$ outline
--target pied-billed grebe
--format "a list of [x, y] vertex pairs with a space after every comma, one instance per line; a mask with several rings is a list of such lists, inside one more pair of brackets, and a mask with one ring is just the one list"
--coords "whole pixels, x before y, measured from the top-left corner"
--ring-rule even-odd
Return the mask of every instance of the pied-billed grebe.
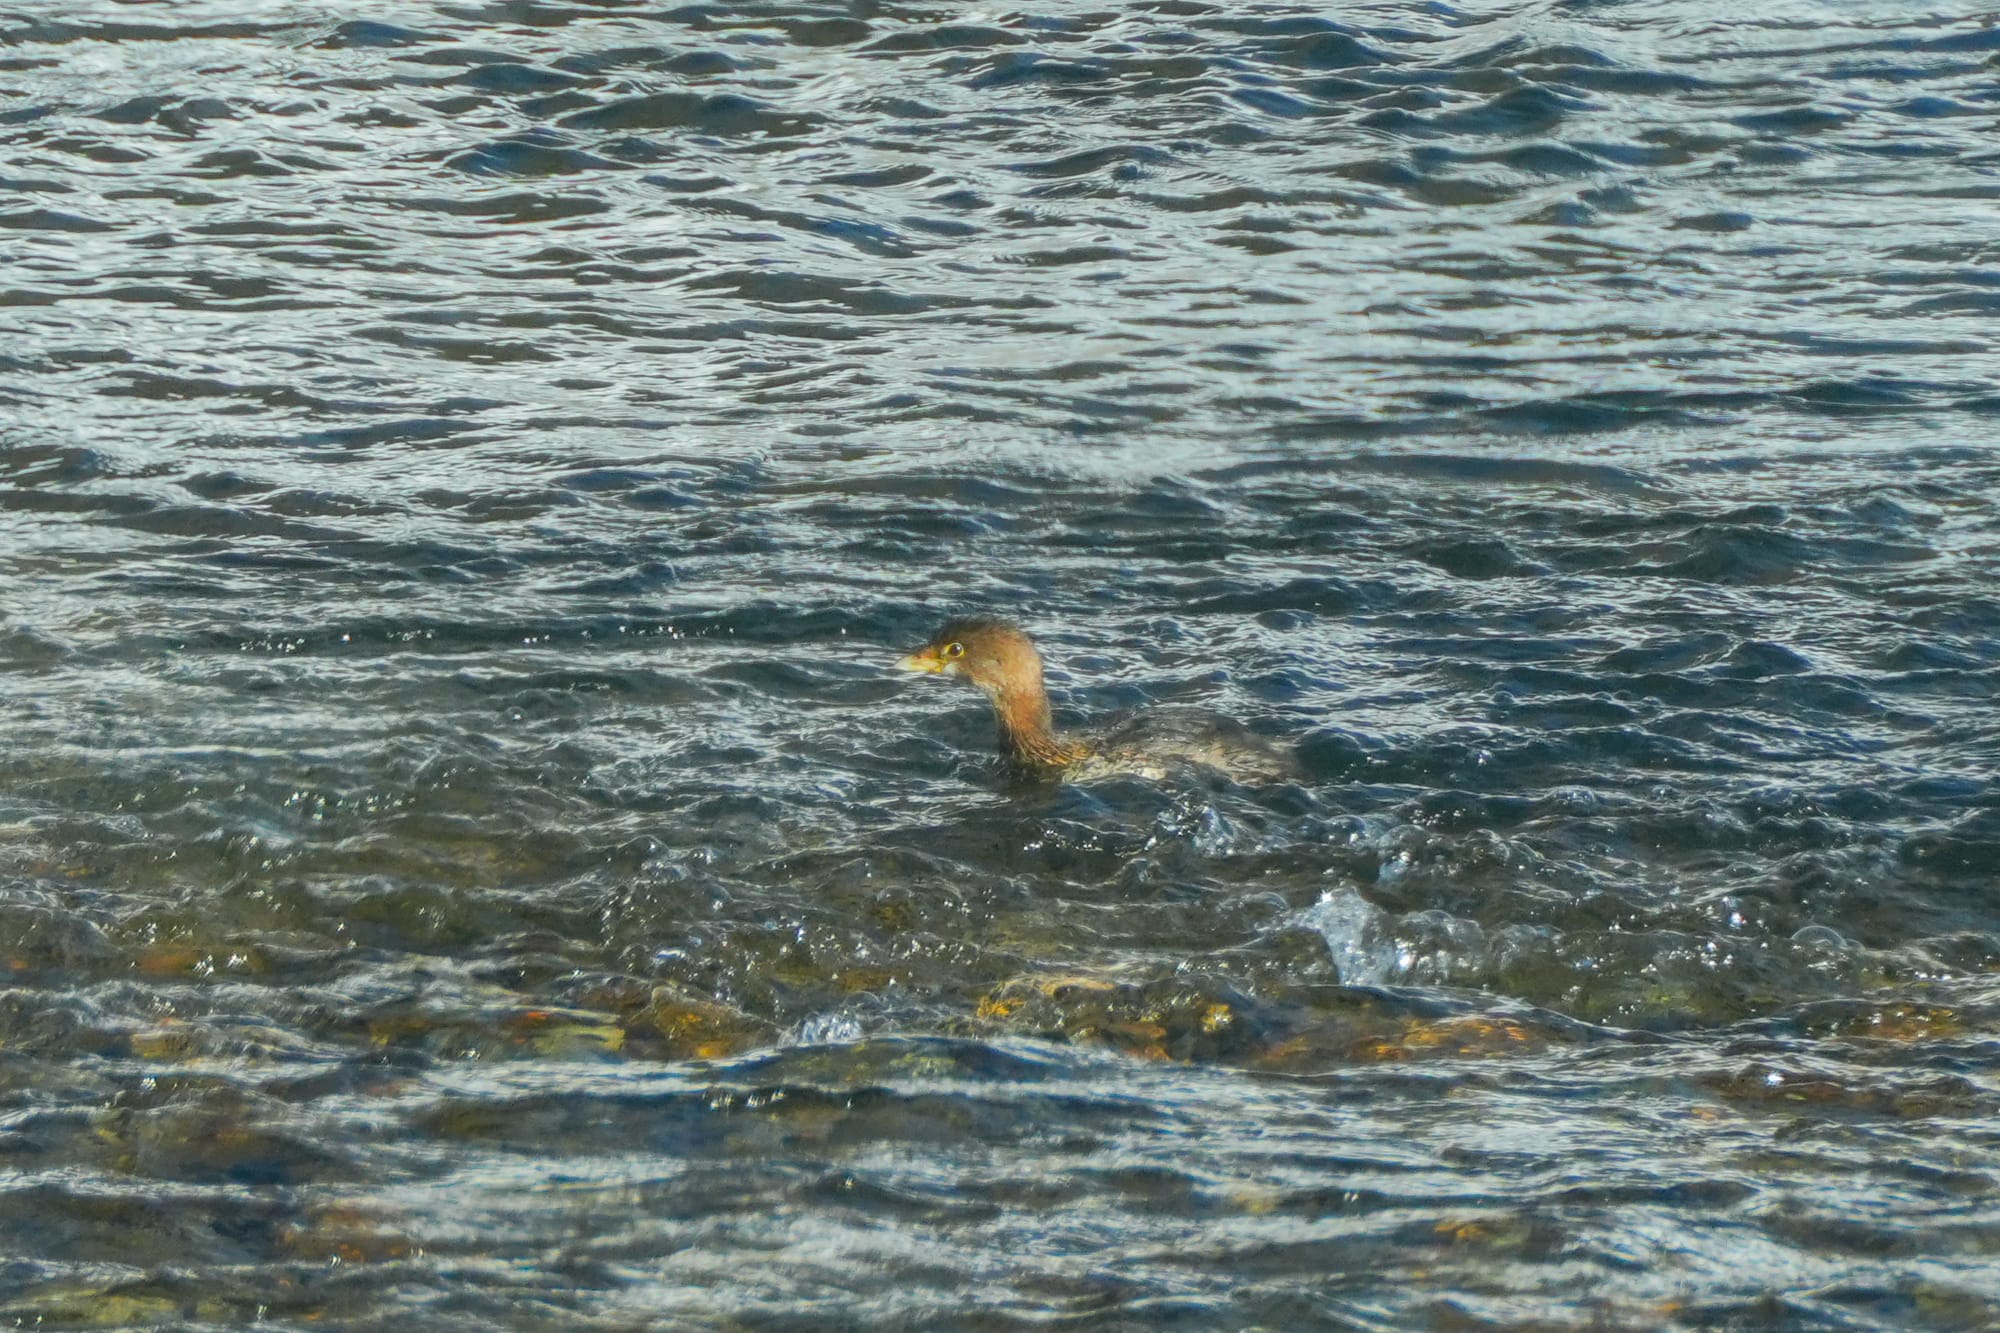
[[1178, 763], [1203, 763], [1243, 782], [1297, 778], [1301, 772], [1294, 756], [1226, 718], [1175, 711], [1149, 715], [1101, 736], [1078, 737], [1056, 733], [1044, 683], [1041, 657], [1027, 633], [1007, 622], [985, 617], [950, 620], [922, 647], [900, 659], [896, 665], [907, 670], [958, 677], [984, 692], [994, 706], [1001, 752], [1014, 765], [1035, 774], [1064, 777], [1092, 777], [1121, 773], [1160, 778]]

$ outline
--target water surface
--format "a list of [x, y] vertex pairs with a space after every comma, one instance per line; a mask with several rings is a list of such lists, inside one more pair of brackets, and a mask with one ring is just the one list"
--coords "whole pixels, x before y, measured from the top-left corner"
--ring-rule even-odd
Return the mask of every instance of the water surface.
[[[889, 4], [0, 2], [0, 1317], [35, 1326], [447, 1328], [1976, 1328], [2000, 1322], [2000, 360], [1998, 27], [1974, 4], [1145, 4], [1020, 11]], [[1258, 789], [1200, 773], [1047, 788], [1008, 780], [977, 697], [886, 666], [959, 611], [1012, 615], [1039, 636], [1066, 720], [1171, 704], [1219, 710], [1300, 748], [1306, 779]]]

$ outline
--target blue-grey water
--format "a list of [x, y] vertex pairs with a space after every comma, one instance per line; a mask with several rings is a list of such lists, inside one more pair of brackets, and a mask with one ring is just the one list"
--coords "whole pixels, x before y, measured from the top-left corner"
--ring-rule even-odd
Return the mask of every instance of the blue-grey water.
[[[788, 0], [0, 1], [0, 1324], [52, 1328], [1967, 1329], [2000, 1326], [2000, 30], [1986, 3], [1203, 3], [1018, 8]], [[1245, 787], [1203, 771], [1052, 786], [1010, 780], [976, 694], [888, 669], [951, 612], [1010, 615], [1040, 638], [1066, 722], [1191, 704], [1299, 748], [1301, 782]]]

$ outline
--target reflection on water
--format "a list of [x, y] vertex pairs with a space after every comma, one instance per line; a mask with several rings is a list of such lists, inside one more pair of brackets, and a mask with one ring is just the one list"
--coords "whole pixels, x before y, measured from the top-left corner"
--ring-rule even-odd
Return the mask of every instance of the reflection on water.
[[[1798, 4], [1737, 14], [1704, 4], [954, 11], [888, 6], [365, 3], [313, 14], [226, 1], [0, 4], [0, 736], [0, 1315], [47, 1328], [194, 1325], [709, 1327], [1972, 1328], [2000, 1321], [2000, 916], [2000, 620], [1991, 125], [2000, 34], [1974, 6], [1892, 15]], [[1193, 704], [1298, 744], [1303, 780], [1245, 787], [1210, 774], [1023, 787], [1001, 773], [976, 695], [906, 688], [887, 665], [954, 609], [1012, 615], [1037, 634], [1068, 720]]]

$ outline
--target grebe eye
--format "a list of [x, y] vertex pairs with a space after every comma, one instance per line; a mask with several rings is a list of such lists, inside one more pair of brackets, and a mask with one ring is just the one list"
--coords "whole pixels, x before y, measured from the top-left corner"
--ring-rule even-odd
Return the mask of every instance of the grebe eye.
[[949, 659], [955, 659], [961, 657], [965, 651], [962, 643], [955, 642], [946, 646], [943, 651], [943, 656]]

